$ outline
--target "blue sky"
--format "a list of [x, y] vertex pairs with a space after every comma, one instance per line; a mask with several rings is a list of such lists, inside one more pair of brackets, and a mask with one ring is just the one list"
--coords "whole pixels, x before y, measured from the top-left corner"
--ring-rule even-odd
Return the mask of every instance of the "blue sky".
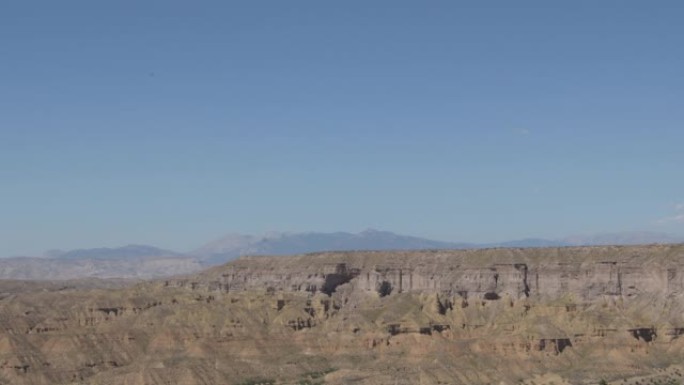
[[609, 231], [646, 230], [684, 234], [684, 150], [684, 49], [684, 4], [678, 1], [484, 1], [343, 1], [102, 1], [58, 1], [5, 1], [0, 4], [0, 256], [41, 254], [43, 250], [145, 243], [184, 251], [228, 232], [258, 233], [268, 231], [359, 231], [370, 227], [446, 240], [480, 242], [532, 237], [556, 238], [569, 235]]

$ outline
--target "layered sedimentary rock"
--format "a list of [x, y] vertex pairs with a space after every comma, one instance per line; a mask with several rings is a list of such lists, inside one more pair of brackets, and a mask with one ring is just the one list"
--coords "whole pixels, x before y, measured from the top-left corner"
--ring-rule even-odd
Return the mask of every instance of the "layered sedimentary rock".
[[[648, 246], [644, 247], [600, 247], [533, 249], [500, 249], [453, 251], [323, 253], [284, 258], [280, 257], [248, 257], [203, 273], [196, 285], [208, 284], [226, 291], [235, 290], [259, 290], [267, 288], [279, 291], [333, 292], [336, 286], [353, 280], [357, 290], [374, 291], [387, 290], [397, 293], [437, 293], [449, 295], [459, 294], [473, 298], [481, 298], [505, 295], [514, 298], [558, 298], [570, 295], [587, 300], [594, 300], [602, 296], [609, 296], [629, 298], [644, 293], [663, 296], [678, 295], [684, 288], [684, 256], [678, 246]], [[173, 283], [183, 285], [184, 281]]]
[[404, 384], [535, 383], [595, 383], [602, 379], [622, 383], [679, 379], [684, 355], [684, 245], [526, 249], [497, 249], [469, 251], [367, 252], [323, 253], [289, 257], [247, 257], [197, 275], [156, 281], [118, 290], [70, 290], [8, 294], [0, 301], [0, 384], [154, 384], [329, 383]]

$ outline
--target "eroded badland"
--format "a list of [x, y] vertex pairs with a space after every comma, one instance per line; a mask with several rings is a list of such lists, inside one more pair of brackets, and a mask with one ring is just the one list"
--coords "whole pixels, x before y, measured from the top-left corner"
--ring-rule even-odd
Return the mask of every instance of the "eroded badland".
[[0, 291], [0, 384], [238, 384], [261, 383], [294, 384], [517, 384], [598, 383], [601, 379], [618, 384], [650, 384], [682, 379], [684, 356], [684, 245], [639, 247], [597, 247], [447, 251], [322, 253], [290, 257], [249, 257], [191, 276], [143, 283], [120, 289], [93, 289], [58, 287], [16, 290], [15, 285]]

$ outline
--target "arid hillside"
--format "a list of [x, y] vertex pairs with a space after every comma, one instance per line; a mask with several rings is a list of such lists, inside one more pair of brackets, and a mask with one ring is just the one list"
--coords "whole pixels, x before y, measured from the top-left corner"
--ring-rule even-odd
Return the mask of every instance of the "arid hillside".
[[48, 286], [35, 291], [7, 283], [0, 299], [0, 384], [335, 384], [517, 384], [608, 383], [645, 385], [682, 380], [684, 355], [684, 245], [394, 252], [331, 252], [288, 257], [248, 257], [190, 276], [141, 283], [130, 287], [89, 289], [82, 286]]

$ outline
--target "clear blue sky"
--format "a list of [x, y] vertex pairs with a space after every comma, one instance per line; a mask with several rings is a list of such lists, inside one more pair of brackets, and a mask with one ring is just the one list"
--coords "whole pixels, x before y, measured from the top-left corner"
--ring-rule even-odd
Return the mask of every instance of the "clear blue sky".
[[0, 3], [0, 256], [41, 254], [43, 250], [144, 243], [184, 251], [229, 232], [257, 233], [267, 231], [358, 231], [370, 227], [446, 240], [482, 242], [529, 237], [554, 237], [606, 231], [647, 230], [684, 234], [684, 4], [680, 1], [174, 1], [7, 1]]

